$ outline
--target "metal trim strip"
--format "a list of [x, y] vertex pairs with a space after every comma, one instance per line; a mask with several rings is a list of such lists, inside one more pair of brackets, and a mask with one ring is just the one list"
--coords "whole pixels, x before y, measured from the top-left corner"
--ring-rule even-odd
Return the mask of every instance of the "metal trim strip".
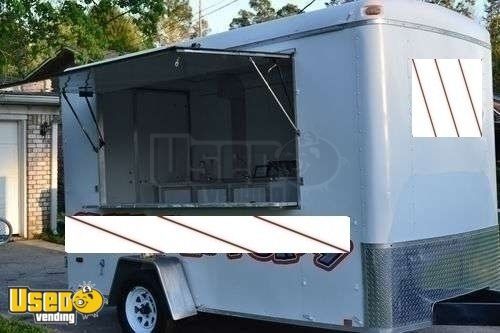
[[207, 204], [201, 203], [171, 204], [147, 204], [143, 203], [131, 204], [114, 204], [92, 205], [93, 204], [84, 205], [83, 208], [88, 209], [179, 209], [202, 208], [277, 208], [289, 208], [294, 209], [299, 207], [297, 202], [264, 202], [242, 203], [225, 202], [227, 203], [214, 203], [216, 204], [208, 203]]
[[499, 231], [499, 225], [494, 225], [488, 227], [476, 230], [455, 234], [429, 238], [422, 239], [410, 241], [399, 242], [391, 243], [366, 243], [362, 242], [363, 246], [375, 249], [382, 249], [395, 248], [406, 247], [416, 245], [420, 245], [432, 243], [437, 243], [441, 242], [445, 240], [450, 240], [454, 239], [458, 240], [466, 236], [478, 235], [492, 232], [495, 230]]
[[285, 36], [274, 37], [269, 39], [245, 44], [241, 44], [228, 49], [245, 48], [256, 46], [260, 46], [289, 40], [293, 40], [311, 36], [322, 34], [369, 25], [389, 25], [402, 27], [412, 29], [427, 31], [457, 38], [479, 45], [488, 49], [491, 49], [491, 45], [488, 43], [476, 38], [452, 31], [444, 29], [421, 24], [398, 20], [390, 19], [377, 18], [334, 25], [326, 27], [300, 32]]
[[258, 57], [262, 57], [282, 59], [292, 59], [293, 54], [274, 53], [268, 52], [261, 52], [245, 51], [217, 49], [203, 48], [177, 48], [175, 51], [178, 53], [194, 53], [199, 54], [220, 55], [239, 56]]
[[302, 320], [298, 319], [289, 319], [267, 315], [263, 315], [239, 312], [222, 309], [217, 309], [203, 306], [199, 306], [197, 309], [198, 312], [217, 315], [232, 316], [230, 317], [242, 318], [261, 321], [279, 323], [287, 325], [291, 325], [321, 329], [341, 331], [350, 332], [363, 332], [363, 328], [358, 326], [352, 326], [352, 327], [340, 325], [332, 324], [327, 324], [318, 322]]

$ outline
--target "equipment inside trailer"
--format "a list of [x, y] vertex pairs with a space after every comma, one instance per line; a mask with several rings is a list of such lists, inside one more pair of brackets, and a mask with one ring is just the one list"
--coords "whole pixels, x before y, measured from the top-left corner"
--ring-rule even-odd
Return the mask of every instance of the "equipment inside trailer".
[[[67, 94], [72, 93], [86, 99], [95, 91], [96, 135], [102, 132], [102, 142], [94, 147], [99, 153], [101, 207], [162, 207], [298, 207], [299, 193], [297, 145], [298, 129], [295, 124], [293, 61], [292, 55], [197, 49], [172, 48], [144, 56], [137, 56], [81, 69], [74, 74], [87, 79], [74, 80], [72, 91], [69, 84], [64, 88]], [[93, 115], [92, 105], [87, 103], [90, 112], [84, 116]], [[90, 135], [89, 142], [101, 140]]]

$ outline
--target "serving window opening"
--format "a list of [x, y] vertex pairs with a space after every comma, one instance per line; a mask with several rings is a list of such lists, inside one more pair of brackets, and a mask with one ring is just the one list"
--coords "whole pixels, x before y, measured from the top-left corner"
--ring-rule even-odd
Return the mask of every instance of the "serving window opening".
[[103, 144], [98, 154], [101, 167], [99, 188], [102, 207], [151, 207], [164, 208], [223, 207], [297, 207], [299, 203], [299, 187], [297, 146], [298, 128], [296, 124], [293, 60], [290, 55], [246, 52], [175, 48], [156, 54], [109, 63], [87, 69], [87, 82], [93, 82], [95, 93], [95, 106], [101, 127]]

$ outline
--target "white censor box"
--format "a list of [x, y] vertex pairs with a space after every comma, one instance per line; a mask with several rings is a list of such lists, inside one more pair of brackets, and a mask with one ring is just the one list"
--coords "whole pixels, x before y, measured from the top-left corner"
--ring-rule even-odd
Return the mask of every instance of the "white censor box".
[[66, 252], [71, 253], [346, 253], [350, 251], [350, 218], [343, 216], [75, 216], [66, 218]]

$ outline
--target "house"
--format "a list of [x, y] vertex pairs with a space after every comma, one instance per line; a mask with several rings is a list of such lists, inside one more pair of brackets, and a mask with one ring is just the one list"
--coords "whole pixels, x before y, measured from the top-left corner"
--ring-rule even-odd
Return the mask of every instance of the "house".
[[60, 170], [62, 165], [62, 154], [58, 152], [60, 148], [60, 104], [57, 83], [50, 79], [67, 68], [74, 65], [74, 52], [64, 47], [52, 58], [48, 59], [22, 80], [0, 84], [0, 155], [2, 159], [0, 163], [0, 217], [5, 217], [12, 225], [14, 234], [27, 238], [31, 238], [40, 233], [47, 227], [56, 230], [58, 203], [61, 207], [61, 197], [62, 179]]
[[29, 88], [0, 92], [0, 155], [3, 159], [0, 163], [0, 215], [12, 223], [13, 233], [26, 238], [31, 238], [37, 234], [41, 233], [44, 227], [50, 227], [55, 228], [57, 212], [58, 148], [59, 114], [59, 98], [56, 94], [48, 92], [35, 92], [37, 85], [31, 83]]

